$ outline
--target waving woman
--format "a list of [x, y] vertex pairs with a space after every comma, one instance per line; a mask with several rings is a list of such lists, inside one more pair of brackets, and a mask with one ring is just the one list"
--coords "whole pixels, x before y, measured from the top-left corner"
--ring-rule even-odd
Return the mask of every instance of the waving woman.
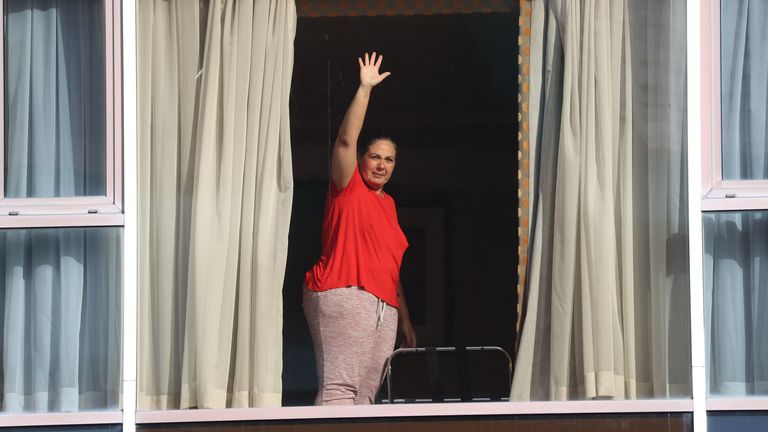
[[408, 243], [399, 225], [394, 200], [382, 190], [391, 177], [396, 164], [397, 146], [390, 138], [375, 138], [358, 149], [358, 141], [373, 88], [389, 76], [389, 72], [379, 73], [382, 57], [373, 53], [358, 59], [360, 70], [360, 84], [341, 124], [333, 149], [331, 164], [331, 178], [324, 211], [321, 258], [305, 275], [304, 308], [315, 348], [319, 386], [316, 405], [372, 404], [381, 381], [386, 359], [393, 350], [398, 326], [403, 334], [404, 346], [416, 346], [416, 338], [409, 317], [399, 277], [402, 258]]

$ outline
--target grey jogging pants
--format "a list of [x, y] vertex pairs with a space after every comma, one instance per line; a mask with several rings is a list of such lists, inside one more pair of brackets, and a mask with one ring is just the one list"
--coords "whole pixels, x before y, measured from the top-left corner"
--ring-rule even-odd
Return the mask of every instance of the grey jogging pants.
[[393, 352], [396, 335], [398, 314], [397, 310], [363, 289], [356, 287], [337, 288], [321, 292], [310, 291], [304, 286], [303, 307], [314, 345], [318, 379], [318, 392], [315, 405], [337, 405], [372, 404], [382, 380], [386, 359]]

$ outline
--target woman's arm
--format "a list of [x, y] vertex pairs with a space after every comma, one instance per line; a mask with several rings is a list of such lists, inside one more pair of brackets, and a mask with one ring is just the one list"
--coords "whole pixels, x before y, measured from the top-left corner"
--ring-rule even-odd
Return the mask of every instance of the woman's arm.
[[373, 52], [371, 56], [366, 53], [364, 59], [358, 58], [360, 69], [360, 84], [340, 126], [334, 146], [331, 161], [331, 177], [336, 187], [342, 189], [347, 186], [357, 165], [357, 143], [363, 124], [372, 88], [389, 76], [391, 72], [378, 73], [383, 57]]
[[397, 292], [399, 305], [398, 312], [398, 326], [403, 336], [403, 342], [401, 346], [405, 348], [412, 348], [417, 345], [416, 334], [411, 322], [410, 319], [406, 301], [403, 291], [402, 284], [398, 282]]

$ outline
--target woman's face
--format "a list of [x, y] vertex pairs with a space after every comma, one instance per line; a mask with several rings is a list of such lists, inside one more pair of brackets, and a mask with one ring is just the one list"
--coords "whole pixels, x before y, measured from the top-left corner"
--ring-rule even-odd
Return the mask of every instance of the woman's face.
[[374, 190], [379, 191], [390, 179], [395, 166], [396, 156], [396, 151], [392, 142], [388, 140], [378, 140], [371, 145], [366, 153], [359, 159], [359, 163], [361, 175], [368, 187]]

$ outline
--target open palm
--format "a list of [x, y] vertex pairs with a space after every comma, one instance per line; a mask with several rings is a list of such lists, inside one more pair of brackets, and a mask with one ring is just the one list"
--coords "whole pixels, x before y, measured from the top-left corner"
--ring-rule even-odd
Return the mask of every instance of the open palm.
[[390, 72], [379, 73], [379, 69], [383, 58], [380, 54], [377, 59], [377, 52], [373, 52], [371, 56], [366, 52], [364, 58], [357, 58], [360, 66], [360, 84], [367, 87], [374, 87], [390, 75]]

